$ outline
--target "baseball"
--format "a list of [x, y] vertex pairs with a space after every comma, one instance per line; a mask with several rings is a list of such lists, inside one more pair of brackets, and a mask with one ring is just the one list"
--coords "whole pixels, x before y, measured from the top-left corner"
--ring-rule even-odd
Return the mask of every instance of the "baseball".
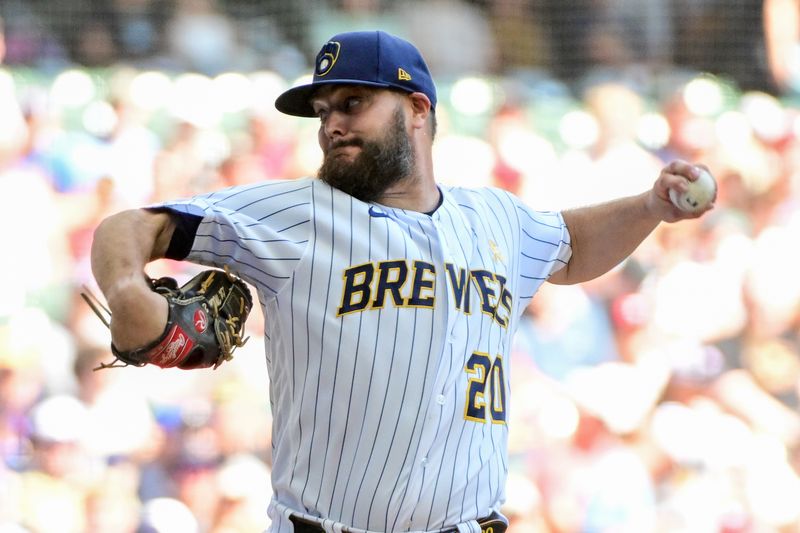
[[673, 189], [669, 189], [669, 196], [673, 204], [683, 211], [695, 213], [703, 210], [714, 200], [717, 189], [716, 183], [712, 175], [707, 170], [702, 170], [697, 180], [693, 181], [688, 181], [688, 188], [686, 192], [681, 193]]

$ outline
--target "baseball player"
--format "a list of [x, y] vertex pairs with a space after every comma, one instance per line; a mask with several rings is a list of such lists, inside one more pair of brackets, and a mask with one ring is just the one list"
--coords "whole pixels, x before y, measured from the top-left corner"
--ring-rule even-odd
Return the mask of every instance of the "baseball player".
[[501, 511], [508, 468], [509, 346], [523, 311], [542, 283], [577, 283], [592, 279], [620, 263], [660, 222], [700, 216], [680, 211], [669, 201], [668, 189], [685, 190], [701, 168], [679, 160], [666, 165], [649, 191], [600, 205], [561, 212], [536, 212], [509, 193], [495, 188], [469, 189], [436, 184], [432, 158], [437, 93], [420, 52], [409, 42], [380, 31], [337, 34], [319, 50], [312, 83], [290, 89], [276, 99], [276, 109], [291, 115], [317, 118], [324, 160], [316, 178], [250, 184], [109, 216], [97, 229], [92, 251], [93, 272], [112, 312], [111, 337], [118, 350], [132, 350], [162, 336], [168, 312], [166, 301], [142, 280], [148, 261], [164, 257], [229, 268], [254, 287], [266, 318], [265, 346], [273, 414], [273, 497], [268, 509], [271, 533], [310, 532], [503, 532], [507, 525]]

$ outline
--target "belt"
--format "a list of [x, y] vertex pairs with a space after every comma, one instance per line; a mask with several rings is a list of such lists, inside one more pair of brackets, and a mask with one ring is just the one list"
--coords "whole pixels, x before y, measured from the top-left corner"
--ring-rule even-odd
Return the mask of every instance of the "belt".
[[[507, 524], [498, 512], [494, 512], [488, 516], [477, 520], [481, 528], [481, 533], [504, 533], [507, 528]], [[291, 515], [290, 520], [294, 526], [294, 533], [325, 533], [325, 530], [321, 527], [319, 523], [293, 515]], [[441, 533], [459, 533], [457, 528], [443, 530]]]

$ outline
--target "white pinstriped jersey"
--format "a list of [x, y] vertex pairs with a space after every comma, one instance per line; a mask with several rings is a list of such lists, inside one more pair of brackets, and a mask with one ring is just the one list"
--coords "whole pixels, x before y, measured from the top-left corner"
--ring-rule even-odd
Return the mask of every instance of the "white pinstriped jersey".
[[441, 188], [444, 201], [432, 215], [361, 202], [315, 179], [275, 181], [229, 189], [165, 205], [176, 211], [203, 213], [188, 260], [217, 267], [228, 265], [256, 288], [266, 317], [265, 340], [273, 420], [273, 500], [270, 505], [271, 533], [291, 533], [289, 513], [326, 518], [325, 525], [331, 532], [347, 525], [353, 531], [431, 531], [460, 524], [461, 531], [480, 530], [474, 520], [498, 510], [503, 500], [507, 465], [509, 347], [521, 313], [543, 281], [570, 258], [569, 235], [560, 213], [532, 211], [502, 189]]

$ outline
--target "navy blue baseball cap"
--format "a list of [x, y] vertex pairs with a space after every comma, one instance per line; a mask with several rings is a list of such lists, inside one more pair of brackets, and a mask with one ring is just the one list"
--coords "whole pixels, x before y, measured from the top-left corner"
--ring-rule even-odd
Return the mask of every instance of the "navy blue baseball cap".
[[421, 92], [429, 98], [433, 109], [436, 105], [436, 90], [428, 68], [419, 50], [408, 41], [381, 31], [359, 31], [338, 34], [331, 38], [321, 49], [316, 58], [314, 75], [312, 83], [291, 88], [280, 95], [275, 102], [275, 108], [286, 114], [304, 117], [316, 116], [309, 100], [320, 86], [335, 84], [350, 84], [397, 89], [408, 92]]

